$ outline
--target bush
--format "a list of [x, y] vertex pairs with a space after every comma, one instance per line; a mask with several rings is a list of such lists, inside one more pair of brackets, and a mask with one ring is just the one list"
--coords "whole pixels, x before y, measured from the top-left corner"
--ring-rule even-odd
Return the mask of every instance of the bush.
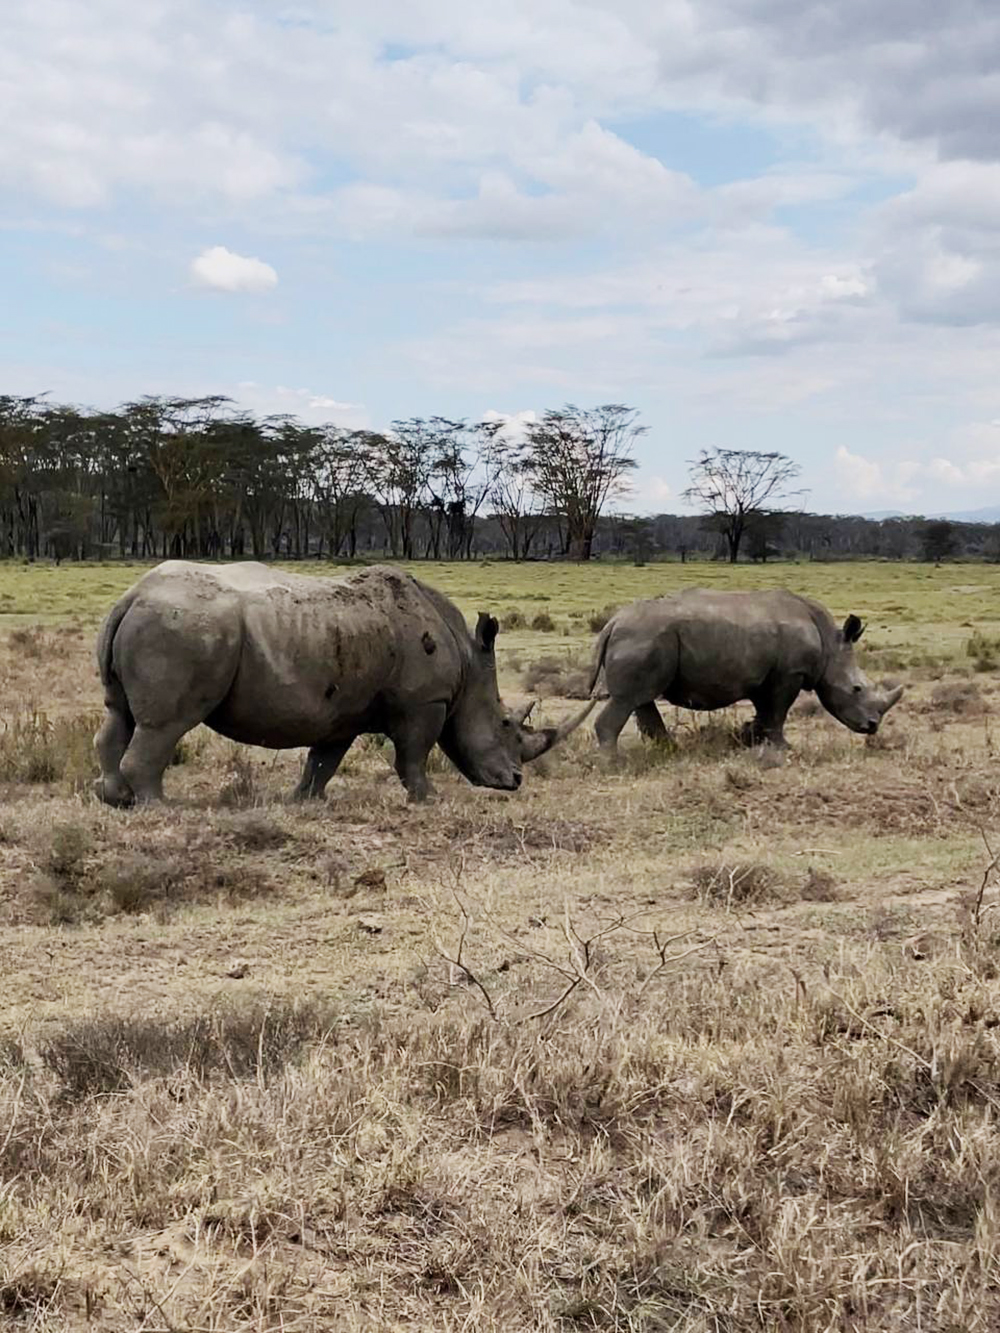
[[249, 811], [235, 816], [228, 822], [226, 831], [230, 840], [234, 846], [243, 851], [256, 852], [275, 850], [284, 846], [291, 840], [291, 835], [271, 816], [261, 811]]
[[572, 699], [589, 699], [590, 665], [571, 658], [548, 655], [530, 663], [522, 678], [523, 685], [526, 692], [545, 697], [560, 697]]
[[965, 651], [968, 657], [975, 659], [975, 670], [982, 672], [997, 670], [1000, 665], [1000, 637], [991, 637], [976, 629], [966, 642]]
[[106, 894], [110, 910], [117, 913], [136, 914], [150, 910], [179, 894], [185, 872], [180, 863], [169, 859], [134, 853], [120, 857], [104, 866], [96, 878], [96, 886]]
[[50, 718], [45, 712], [34, 710], [14, 717], [0, 733], [0, 780], [33, 784], [68, 780], [71, 790], [80, 791], [88, 784], [95, 771], [93, 739], [101, 720], [99, 713], [86, 713], [70, 717]]
[[80, 824], [67, 823], [54, 827], [49, 845], [44, 857], [44, 868], [63, 884], [77, 886], [83, 878], [85, 860], [92, 850], [92, 840], [89, 831]]
[[527, 622], [523, 613], [519, 610], [515, 608], [502, 614], [499, 620], [500, 625], [503, 630], [517, 630], [526, 628]]
[[544, 611], [535, 615], [531, 621], [530, 628], [535, 631], [542, 632], [552, 632], [556, 629], [556, 625], [553, 619], [549, 613]]
[[590, 613], [587, 620], [590, 630], [595, 633], [598, 633], [604, 629], [608, 622], [619, 608], [618, 604], [609, 604], [601, 610], [595, 610]]
[[734, 905], [745, 905], [777, 900], [781, 897], [781, 878], [775, 870], [763, 863], [739, 863], [734, 865], [718, 864], [704, 864], [695, 868], [691, 877], [696, 896], [699, 900], [729, 908]]
[[228, 760], [228, 779], [220, 793], [220, 803], [231, 808], [240, 808], [254, 805], [258, 799], [258, 790], [254, 763], [247, 751], [243, 747], [234, 746]]
[[309, 1044], [322, 1038], [335, 1020], [331, 1010], [321, 1001], [298, 1004], [288, 1002], [221, 1007], [212, 1012], [166, 1024], [154, 1018], [103, 1016], [73, 1022], [44, 1041], [38, 1050], [41, 1062], [58, 1080], [62, 1099], [72, 1101], [121, 1092], [143, 1077], [162, 1076], [185, 1070], [204, 1080], [216, 1074], [238, 1079], [277, 1073]]
[[972, 681], [960, 681], [939, 684], [932, 690], [930, 698], [931, 706], [934, 710], [969, 716], [979, 715], [989, 710], [978, 686]]

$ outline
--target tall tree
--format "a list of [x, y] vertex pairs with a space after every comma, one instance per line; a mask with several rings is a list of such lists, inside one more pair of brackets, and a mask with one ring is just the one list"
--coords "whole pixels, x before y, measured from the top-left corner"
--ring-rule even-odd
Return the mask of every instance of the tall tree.
[[924, 560], [930, 562], [939, 562], [954, 554], [957, 544], [954, 524], [946, 520], [935, 520], [925, 524], [919, 534], [922, 547]]
[[541, 420], [528, 426], [523, 465], [533, 488], [563, 526], [565, 552], [574, 560], [589, 560], [599, 519], [608, 500], [624, 492], [628, 476], [636, 464], [633, 453], [636, 442], [648, 429], [638, 423], [638, 411], [621, 404], [609, 404], [582, 410], [570, 404], [560, 410], [547, 410]]
[[798, 465], [781, 453], [715, 448], [702, 451], [699, 458], [690, 464], [691, 485], [682, 494], [687, 501], [704, 507], [706, 525], [723, 536], [729, 561], [737, 563], [743, 540], [752, 526], [760, 523], [764, 516], [779, 510], [784, 502], [805, 492], [790, 490], [790, 484], [802, 471]]
[[489, 506], [506, 543], [509, 554], [516, 562], [526, 559], [542, 524], [541, 500], [532, 489], [526, 460], [527, 446], [524, 439], [510, 434], [510, 422], [503, 418], [480, 422], [478, 429], [484, 441], [484, 452], [492, 480], [488, 495]]

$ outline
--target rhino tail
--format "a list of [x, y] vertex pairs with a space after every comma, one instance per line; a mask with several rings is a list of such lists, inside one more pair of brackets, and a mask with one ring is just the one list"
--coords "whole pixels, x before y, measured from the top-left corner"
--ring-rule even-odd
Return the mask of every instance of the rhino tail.
[[107, 705], [129, 714], [130, 710], [124, 688], [114, 669], [113, 656], [114, 639], [120, 626], [132, 604], [132, 597], [125, 596], [117, 603], [105, 619], [99, 632], [97, 647], [97, 663]]
[[588, 693], [592, 696], [603, 668], [605, 656], [613, 625], [613, 621], [609, 621], [600, 632], [595, 649], [595, 655], [588, 687]]

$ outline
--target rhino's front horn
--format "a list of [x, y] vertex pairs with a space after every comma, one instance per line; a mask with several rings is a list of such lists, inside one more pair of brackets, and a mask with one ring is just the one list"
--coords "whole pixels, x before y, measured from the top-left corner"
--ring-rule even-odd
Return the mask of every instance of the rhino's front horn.
[[520, 707], [511, 710], [511, 718], [516, 725], [523, 725], [536, 705], [537, 700], [532, 700]]
[[883, 716], [897, 703], [904, 693], [904, 685], [899, 685], [894, 689], [885, 694], [881, 703], [881, 712]]
[[599, 700], [591, 699], [581, 711], [555, 728], [546, 728], [536, 732], [528, 731], [521, 735], [521, 754], [522, 762], [529, 762], [543, 755], [567, 737], [583, 723]]

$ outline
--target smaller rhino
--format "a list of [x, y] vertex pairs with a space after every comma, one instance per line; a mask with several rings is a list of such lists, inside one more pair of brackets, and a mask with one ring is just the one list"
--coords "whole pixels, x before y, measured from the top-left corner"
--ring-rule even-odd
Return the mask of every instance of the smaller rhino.
[[865, 628], [857, 615], [849, 615], [841, 628], [821, 604], [786, 590], [733, 592], [692, 589], [634, 603], [618, 611], [600, 633], [589, 687], [592, 694], [603, 668], [609, 699], [594, 725], [601, 750], [614, 758], [620, 731], [633, 712], [641, 734], [657, 740], [667, 734], [655, 701], [661, 698], [678, 707], [713, 711], [747, 699], [755, 705], [756, 715], [744, 730], [744, 741], [785, 747], [784, 724], [789, 710], [801, 690], [814, 691], [825, 709], [854, 732], [875, 734], [884, 715], [901, 698], [903, 687], [886, 692], [873, 685], [856, 664], [853, 648]]

